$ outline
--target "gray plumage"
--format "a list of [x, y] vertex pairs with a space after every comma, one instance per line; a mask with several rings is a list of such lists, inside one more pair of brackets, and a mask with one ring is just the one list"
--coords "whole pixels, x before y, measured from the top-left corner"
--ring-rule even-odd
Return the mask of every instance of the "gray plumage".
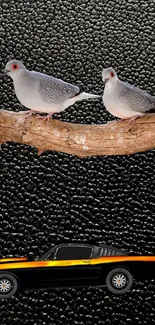
[[120, 94], [120, 100], [128, 106], [129, 108], [134, 110], [135, 111], [144, 113], [149, 112], [155, 112], [155, 97], [152, 96], [146, 92], [134, 86], [128, 84], [121, 81], [119, 81], [120, 85], [120, 86], [124, 87]]
[[105, 86], [103, 96], [103, 102], [107, 110], [113, 115], [120, 118], [124, 119], [141, 116], [145, 114], [155, 113], [155, 96], [152, 96], [145, 91], [139, 88], [119, 80], [115, 71], [113, 68], [108, 68], [103, 70], [102, 75], [103, 81], [105, 82]]
[[100, 97], [102, 96], [81, 92], [79, 87], [63, 81], [52, 76], [47, 75], [43, 73], [32, 71], [27, 70], [21, 62], [17, 60], [12, 60], [14, 61], [9, 61], [6, 65], [6, 72], [13, 80], [14, 87], [16, 95], [21, 104], [33, 111], [48, 113], [50, 117], [53, 113], [62, 111], [76, 102], [85, 99], [91, 99]]
[[39, 89], [41, 96], [41, 97], [45, 102], [52, 103], [64, 102], [65, 101], [69, 98], [71, 98], [75, 96], [80, 93], [80, 88], [69, 83], [67, 83], [59, 79], [55, 78], [51, 76], [45, 76], [44, 74], [44, 78], [40, 77], [40, 82]]

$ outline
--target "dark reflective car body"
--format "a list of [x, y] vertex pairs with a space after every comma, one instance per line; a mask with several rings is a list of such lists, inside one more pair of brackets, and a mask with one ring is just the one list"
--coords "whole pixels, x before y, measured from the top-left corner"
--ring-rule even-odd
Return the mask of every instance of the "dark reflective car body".
[[107, 285], [110, 291], [114, 293], [123, 293], [129, 290], [132, 284], [132, 276], [137, 280], [147, 279], [155, 276], [155, 256], [130, 256], [127, 252], [105, 245], [96, 246], [87, 244], [74, 243], [55, 246], [35, 261], [29, 261], [24, 259], [2, 259], [0, 262], [0, 298], [4, 297], [4, 295], [1, 291], [5, 285], [4, 278], [9, 284], [9, 274], [11, 279], [13, 278], [12, 282], [15, 282], [18, 289], [45, 289], [69, 287], [102, 286]]

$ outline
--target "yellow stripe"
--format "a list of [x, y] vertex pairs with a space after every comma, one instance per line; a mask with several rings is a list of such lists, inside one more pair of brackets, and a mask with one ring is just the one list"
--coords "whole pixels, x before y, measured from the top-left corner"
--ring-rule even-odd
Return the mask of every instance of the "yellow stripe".
[[13, 269], [28, 268], [47, 267], [67, 266], [82, 265], [91, 265], [109, 263], [119, 262], [134, 261], [136, 261], [155, 262], [155, 256], [109, 256], [107, 257], [103, 257], [94, 259], [84, 260], [70, 260], [50, 261], [41, 261], [23, 262], [11, 263], [1, 264], [0, 266], [0, 270], [7, 269]]

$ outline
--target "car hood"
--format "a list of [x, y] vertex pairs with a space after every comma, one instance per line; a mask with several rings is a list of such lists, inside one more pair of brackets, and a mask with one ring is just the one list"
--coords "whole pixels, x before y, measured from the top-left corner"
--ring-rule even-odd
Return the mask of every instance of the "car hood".
[[22, 262], [27, 261], [27, 258], [25, 257], [19, 257], [17, 258], [4, 258], [0, 259], [0, 264], [3, 263], [7, 263], [10, 262], [8, 263], [15, 262], [20, 262], [24, 261]]

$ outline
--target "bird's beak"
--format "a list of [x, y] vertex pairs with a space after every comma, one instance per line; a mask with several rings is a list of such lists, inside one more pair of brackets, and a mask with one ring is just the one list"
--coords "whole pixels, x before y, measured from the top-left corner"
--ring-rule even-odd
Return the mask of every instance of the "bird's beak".
[[109, 79], [105, 78], [104, 81], [105, 85]]

